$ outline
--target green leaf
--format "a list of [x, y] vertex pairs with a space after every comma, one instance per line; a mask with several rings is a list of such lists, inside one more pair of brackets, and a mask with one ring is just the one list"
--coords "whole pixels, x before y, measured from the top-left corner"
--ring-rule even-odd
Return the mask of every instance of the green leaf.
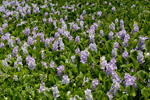
[[139, 79], [143, 81], [144, 81], [145, 75], [146, 77], [145, 71], [141, 70], [136, 73], [136, 74]]
[[133, 96], [134, 98], [136, 95], [136, 91], [134, 86], [130, 86], [126, 87], [127, 92], [128, 90], [129, 95]]
[[141, 93], [143, 96], [148, 98], [150, 95], [150, 91], [148, 89], [144, 88], [141, 90]]
[[104, 82], [106, 80], [107, 76], [104, 72], [101, 71], [99, 74], [99, 80]]

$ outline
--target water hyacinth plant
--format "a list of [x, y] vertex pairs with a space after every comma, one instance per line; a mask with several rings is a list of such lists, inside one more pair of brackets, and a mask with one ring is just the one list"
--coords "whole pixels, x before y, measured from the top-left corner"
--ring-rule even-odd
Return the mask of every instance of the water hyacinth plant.
[[1, 0], [0, 3], [0, 100], [43, 100], [149, 100], [150, 98], [150, 36], [150, 4], [148, 0], [69, 0]]

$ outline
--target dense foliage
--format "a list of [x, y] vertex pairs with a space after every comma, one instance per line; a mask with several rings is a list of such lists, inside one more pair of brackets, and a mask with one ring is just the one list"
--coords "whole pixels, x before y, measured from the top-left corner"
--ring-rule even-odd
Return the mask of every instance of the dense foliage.
[[150, 2], [147, 0], [110, 0], [106, 1], [100, 0], [21, 0], [4, 0], [0, 2], [0, 100], [39, 100], [85, 100], [148, 100], [150, 97], [150, 32]]

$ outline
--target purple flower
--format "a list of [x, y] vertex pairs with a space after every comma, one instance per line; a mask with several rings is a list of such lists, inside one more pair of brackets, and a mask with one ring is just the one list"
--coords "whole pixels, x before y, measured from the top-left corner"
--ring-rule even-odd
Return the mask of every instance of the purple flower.
[[18, 79], [17, 74], [16, 76], [15, 74], [13, 78], [16, 82]]
[[111, 92], [107, 92], [107, 96], [108, 96], [110, 100], [112, 100], [113, 96], [112, 94], [109, 93]]
[[20, 44], [21, 42], [20, 38], [16, 38], [18, 46]]
[[122, 18], [120, 21], [120, 29], [124, 29], [124, 22]]
[[51, 61], [50, 63], [50, 67], [52, 68], [56, 68], [55, 67], [54, 61]]
[[140, 42], [139, 43], [139, 50], [144, 50], [145, 48], [145, 40], [149, 38], [141, 36], [139, 38]]
[[124, 53], [122, 55], [125, 60], [128, 56], [129, 56], [127, 51], [124, 51]]
[[129, 76], [131, 75], [129, 73], [125, 73], [124, 80], [125, 78], [124, 83], [125, 87], [131, 86], [131, 85], [135, 87], [136, 89], [137, 87], [137, 85], [135, 81], [137, 79], [133, 76]]
[[113, 39], [113, 34], [115, 34], [111, 31], [109, 34], [109, 40]]
[[75, 54], [74, 56], [71, 56], [72, 63], [74, 63], [75, 58]]
[[115, 25], [118, 21], [118, 18], [115, 19]]
[[43, 67], [47, 68], [48, 67], [46, 63], [47, 62], [42, 61], [41, 63]]
[[129, 45], [128, 42], [130, 38], [130, 35], [128, 34], [126, 34], [124, 38], [123, 47], [124, 45], [124, 47]]
[[112, 57], [115, 58], [117, 57], [117, 51], [116, 50], [118, 49], [114, 48], [113, 47], [112, 53]]
[[132, 26], [134, 26], [134, 31], [132, 32], [137, 33], [139, 30], [139, 28], [137, 23], [136, 23]]
[[31, 36], [28, 36], [28, 40], [27, 40], [29, 45], [33, 45], [34, 44], [33, 39]]
[[53, 19], [50, 17], [48, 22], [49, 24], [53, 22]]
[[115, 60], [113, 59], [112, 58], [111, 62], [108, 63], [106, 67], [106, 74], [108, 75], [112, 74], [115, 70], [116, 68], [117, 70], [117, 67], [115, 63], [117, 62], [112, 60]]
[[53, 50], [58, 51], [58, 40], [55, 40], [53, 46]]
[[8, 41], [9, 47], [13, 47], [14, 45], [13, 44], [14, 42], [15, 41], [9, 38]]
[[81, 15], [80, 15], [80, 20], [84, 21], [83, 20], [83, 16]]
[[30, 15], [31, 14], [31, 10], [29, 9], [28, 8], [27, 14]]
[[45, 53], [43, 51], [41, 54], [41, 58], [44, 59], [45, 59]]
[[43, 18], [43, 23], [46, 23], [47, 19], [45, 18]]
[[13, 52], [13, 56], [17, 56], [18, 52], [18, 46], [16, 46], [15, 48], [14, 46]]
[[99, 83], [98, 84], [98, 79], [97, 78], [93, 80], [92, 83], [92, 88], [94, 91], [96, 87]]
[[40, 85], [39, 93], [44, 92], [46, 90], [44, 86], [42, 85]]
[[30, 32], [30, 28], [26, 28], [25, 30], [26, 32], [26, 36], [29, 36]]
[[59, 36], [59, 32], [56, 32], [55, 34], [55, 38], [58, 38]]
[[112, 12], [116, 11], [115, 10], [115, 7], [112, 7]]
[[50, 45], [49, 47], [50, 41], [49, 37], [48, 39], [47, 37], [45, 40], [45, 47], [48, 47], [49, 49]]
[[0, 44], [0, 48], [4, 48], [4, 43], [2, 41]]
[[63, 84], [67, 84], [65, 85], [69, 84], [70, 80], [68, 77], [68, 75], [64, 75], [62, 80]]
[[144, 56], [143, 57], [143, 52], [140, 51], [138, 54], [137, 59], [137, 63], [139, 63], [143, 64]]
[[59, 93], [57, 86], [53, 86], [55, 87], [52, 87], [53, 95], [55, 99], [59, 97], [60, 96]]
[[92, 16], [92, 20], [95, 20], [95, 18], [93, 14]]
[[114, 43], [114, 48], [119, 48], [119, 43], [117, 42]]
[[64, 69], [65, 70], [63, 65], [61, 65], [57, 67], [57, 74], [59, 78], [63, 73]]
[[93, 97], [91, 93], [91, 90], [87, 88], [84, 92], [85, 94], [85, 100], [93, 100]]
[[112, 22], [113, 23], [109, 26], [112, 32], [115, 28], [115, 24]]
[[80, 52], [80, 48], [78, 48], [75, 50], [76, 54], [79, 54]]
[[97, 14], [99, 17], [103, 14], [102, 13], [101, 11], [98, 11]]
[[26, 63], [30, 69], [33, 69], [31, 70], [35, 69], [36, 64], [35, 63], [35, 59], [32, 57], [28, 56], [27, 58], [26, 56]]
[[103, 30], [100, 30], [100, 36], [104, 36], [104, 34]]
[[70, 42], [72, 40], [72, 36], [70, 36], [69, 39]]
[[119, 31], [120, 39], [123, 40], [124, 40], [125, 34], [126, 36], [126, 30], [123, 29], [122, 31]]
[[100, 61], [101, 65], [102, 63], [101, 70], [102, 68], [105, 73], [105, 69], [107, 65], [107, 61], [105, 60], [105, 56], [102, 56]]
[[84, 26], [84, 21], [80, 21], [80, 28], [83, 29], [84, 28], [83, 24]]
[[76, 32], [79, 28], [77, 24], [73, 24], [74, 32]]
[[85, 51], [81, 51], [80, 56], [80, 61], [81, 59], [80, 63], [81, 62], [84, 64], [88, 63], [87, 62], [87, 56], [89, 56], [89, 53], [87, 49], [83, 50]]
[[80, 37], [78, 36], [76, 36], [75, 40], [78, 44], [80, 41]]
[[48, 14], [48, 12], [45, 12], [44, 16], [46, 17]]
[[4, 60], [2, 60], [2, 64], [3, 66], [8, 67], [8, 63], [6, 59]]
[[44, 42], [44, 34], [42, 33], [38, 33], [37, 36], [40, 36], [40, 41], [43, 42]]
[[65, 20], [67, 20], [67, 15], [65, 15]]
[[97, 45], [95, 43], [91, 43], [89, 46], [90, 50], [95, 51], [97, 54]]

